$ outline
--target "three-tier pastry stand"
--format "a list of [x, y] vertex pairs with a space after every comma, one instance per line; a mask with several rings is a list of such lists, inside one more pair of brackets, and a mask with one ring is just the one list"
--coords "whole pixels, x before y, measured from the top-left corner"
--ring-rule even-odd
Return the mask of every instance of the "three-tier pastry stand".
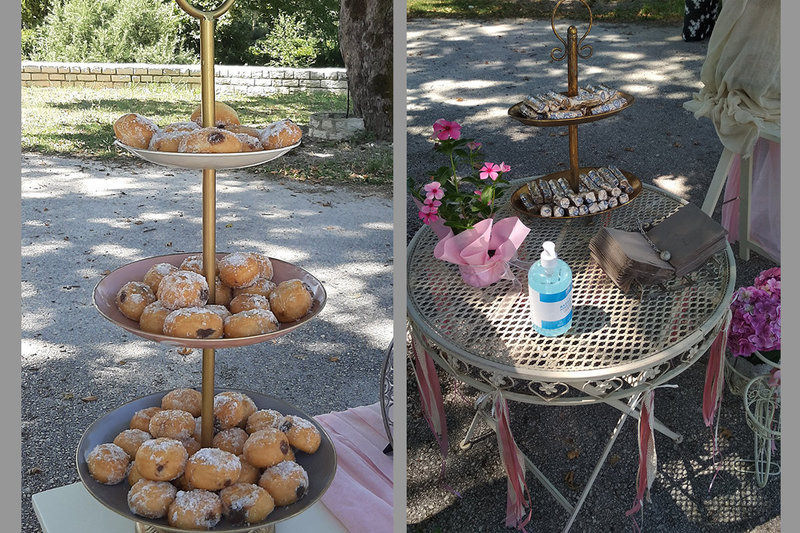
[[[531, 118], [524, 116], [520, 110], [522, 102], [516, 104], [508, 109], [508, 115], [525, 125], [537, 127], [568, 127], [569, 155], [569, 170], [550, 173], [535, 179], [549, 180], [564, 177], [574, 192], [579, 191], [579, 175], [597, 167], [580, 167], [578, 152], [578, 125], [604, 119], [614, 115], [630, 106], [634, 100], [633, 95], [618, 91], [626, 103], [621, 107], [593, 115], [587, 115], [565, 119]], [[588, 26], [584, 34], [578, 39], [575, 25], [568, 26], [566, 42], [556, 29], [555, 20], [559, 7], [567, 0], [559, 0], [554, 7], [551, 17], [551, 28], [556, 37], [562, 43], [563, 48], [557, 47], [552, 49], [550, 56], [555, 61], [567, 60], [567, 91], [560, 93], [571, 98], [579, 94], [578, 77], [578, 58], [587, 59], [592, 56], [593, 50], [589, 44], [581, 45], [593, 26], [591, 9], [585, 0], [579, 0], [589, 12]], [[519, 194], [528, 186], [526, 185], [512, 193], [511, 206], [516, 212], [525, 216], [539, 217], [527, 210], [519, 199]], [[636, 176], [625, 170], [621, 170], [635, 190], [630, 196], [631, 200], [641, 192], [641, 182]], [[576, 217], [565, 216], [559, 218], [568, 219], [596, 216], [590, 214]], [[617, 208], [612, 208], [596, 214], [606, 213]]]
[[[272, 258], [274, 282], [300, 278], [311, 291], [313, 298], [312, 308], [306, 316], [293, 323], [282, 323], [276, 332], [249, 337], [210, 339], [184, 339], [145, 332], [119, 312], [115, 303], [116, 293], [125, 282], [142, 279], [149, 268], [158, 263], [167, 262], [178, 266], [189, 254], [175, 254], [149, 258], [124, 265], [103, 278], [95, 288], [93, 298], [95, 306], [103, 316], [124, 329], [141, 337], [174, 346], [202, 349], [202, 370], [201, 447], [211, 447], [213, 435], [213, 402], [216, 391], [214, 385], [215, 349], [250, 345], [279, 337], [308, 322], [320, 312], [326, 302], [326, 293], [320, 282], [306, 271], [294, 265]], [[202, 170], [202, 245], [203, 272], [209, 287], [209, 305], [216, 301], [216, 261], [225, 255], [216, 253], [216, 170], [242, 168], [264, 163], [281, 156], [299, 144], [275, 150], [224, 154], [194, 154], [161, 152], [133, 149], [116, 142], [141, 158], [161, 165]], [[183, 531], [168, 525], [166, 519], [151, 520], [133, 514], [128, 507], [126, 482], [111, 486], [98, 484], [88, 472], [86, 456], [98, 444], [112, 441], [119, 432], [127, 428], [132, 414], [145, 407], [158, 406], [166, 391], [140, 398], [122, 406], [99, 419], [86, 430], [77, 450], [77, 465], [80, 477], [88, 491], [105, 506], [133, 521], [136, 533], [179, 533]], [[311, 455], [298, 453], [297, 460], [307, 471], [310, 481], [307, 494], [295, 504], [275, 508], [264, 523], [254, 524], [233, 523], [224, 518], [212, 531], [252, 533], [274, 533], [276, 523], [297, 515], [316, 503], [332, 482], [336, 467], [336, 454], [329, 436], [311, 417], [292, 405], [279, 399], [249, 391], [240, 391], [251, 397], [259, 409], [273, 409], [305, 418], [315, 424], [322, 438], [319, 450]], [[187, 0], [175, 0], [182, 10], [200, 21], [201, 95], [202, 127], [212, 127], [215, 123], [214, 36], [215, 21], [230, 9], [235, 0], [224, 0], [221, 6], [212, 11], [203, 11], [189, 4]]]

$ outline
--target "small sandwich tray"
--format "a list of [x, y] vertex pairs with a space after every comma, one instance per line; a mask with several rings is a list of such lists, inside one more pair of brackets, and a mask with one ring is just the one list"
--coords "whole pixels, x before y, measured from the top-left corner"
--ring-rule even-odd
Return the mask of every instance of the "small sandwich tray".
[[[277, 338], [311, 321], [324, 308], [326, 301], [326, 292], [320, 281], [302, 268], [275, 258], [270, 258], [273, 268], [273, 282], [277, 283], [292, 279], [299, 279], [310, 289], [312, 296], [312, 307], [308, 314], [296, 321], [287, 323], [280, 323], [279, 329], [273, 332], [253, 336], [210, 339], [194, 339], [174, 337], [162, 334], [151, 333], [140, 329], [138, 322], [128, 318], [120, 312], [116, 304], [116, 294], [123, 285], [130, 281], [141, 281], [149, 269], [157, 263], [168, 263], [178, 266], [189, 256], [203, 254], [197, 253], [172, 254], [152, 257], [127, 264], [111, 272], [99, 281], [93, 292], [93, 303], [102, 316], [131, 333], [147, 339], [178, 347], [201, 348], [225, 348], [245, 346]], [[217, 253], [218, 260], [228, 254]]]
[[213, 169], [217, 170], [245, 168], [262, 164], [282, 156], [291, 150], [299, 146], [301, 142], [277, 149], [248, 152], [218, 153], [194, 153], [168, 152], [142, 149], [138, 149], [124, 144], [118, 140], [114, 140], [114, 144], [147, 161], [161, 165], [170, 167], [199, 170], [204, 169]]
[[[531, 118], [522, 114], [521, 107], [525, 104], [522, 102], [518, 102], [508, 109], [508, 115], [522, 123], [531, 126], [546, 127], [574, 125], [591, 122], [603, 119], [618, 113], [631, 105], [634, 101], [634, 96], [620, 91], [616, 91], [624, 102], [622, 106], [601, 113], [584, 115], [576, 117], [556, 119], [542, 118]], [[567, 92], [560, 92], [561, 95], [567, 96]]]
[[[168, 391], [164, 391], [139, 398], [117, 408], [98, 419], [87, 428], [79, 442], [76, 454], [76, 464], [79, 476], [89, 493], [107, 508], [133, 521], [151, 526], [153, 531], [176, 533], [184, 533], [184, 530], [169, 526], [166, 518], [150, 519], [134, 514], [128, 506], [127, 497], [130, 487], [126, 479], [115, 485], [104, 485], [95, 480], [88, 471], [87, 456], [99, 444], [112, 442], [121, 431], [129, 428], [130, 419], [136, 411], [149, 407], [161, 405], [161, 399]], [[245, 524], [224, 518], [211, 531], [234, 533], [252, 532], [300, 514], [319, 500], [326, 491], [333, 480], [337, 466], [336, 452], [332, 441], [321, 425], [309, 415], [292, 405], [277, 398], [244, 390], [238, 390], [251, 398], [259, 409], [274, 409], [285, 415], [295, 415], [314, 424], [321, 436], [321, 443], [318, 450], [312, 454], [296, 451], [296, 462], [306, 470], [309, 480], [308, 491], [301, 499], [290, 505], [276, 506], [263, 523]]]
[[[527, 194], [530, 200], [530, 193], [529, 184], [536, 182], [540, 184], [552, 181], [565, 183], [570, 174], [570, 170], [561, 171], [538, 177], [533, 177], [526, 183], [517, 188], [512, 194], [510, 202], [512, 208], [518, 215], [533, 218], [573, 219], [591, 217], [612, 211], [630, 204], [641, 193], [642, 185], [639, 179], [634, 175], [624, 170], [617, 169], [626, 179], [629, 187], [625, 193], [627, 197], [623, 202], [619, 200], [620, 196], [613, 196], [617, 199], [616, 203], [593, 212], [589, 211], [578, 214], [571, 214], [567, 211], [561, 216], [553, 215], [545, 216], [540, 213], [540, 204], [533, 203], [533, 208], [529, 208], [531, 203], [522, 197]], [[578, 175], [589, 175], [590, 172], [607, 171], [607, 167], [582, 167], [578, 169]], [[595, 192], [595, 203], [597, 203], [597, 193], [601, 190], [590, 186], [589, 189]], [[580, 196], [580, 192], [570, 191], [576, 196]], [[612, 198], [611, 193], [606, 192], [607, 197]], [[547, 204], [552, 206], [552, 202], [542, 202]], [[624, 187], [621, 192], [625, 191]]]

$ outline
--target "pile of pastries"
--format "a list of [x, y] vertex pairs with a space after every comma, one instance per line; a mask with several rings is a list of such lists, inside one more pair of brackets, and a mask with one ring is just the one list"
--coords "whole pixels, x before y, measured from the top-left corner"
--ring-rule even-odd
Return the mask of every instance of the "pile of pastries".
[[115, 136], [122, 144], [138, 149], [166, 152], [193, 153], [237, 153], [279, 149], [294, 145], [300, 141], [302, 134], [300, 127], [289, 119], [282, 119], [261, 127], [242, 125], [235, 109], [222, 102], [215, 102], [215, 126], [202, 128], [203, 120], [201, 107], [196, 108], [187, 121], [170, 123], [161, 127], [151, 119], [137, 113], [128, 113], [118, 118], [113, 125]]
[[107, 485], [128, 484], [127, 504], [133, 514], [152, 519], [166, 518], [171, 527], [192, 530], [212, 529], [224, 517], [236, 524], [254, 524], [264, 521], [275, 508], [297, 502], [308, 492], [309, 480], [307, 471], [296, 460], [296, 453], [314, 454], [319, 449], [321, 438], [318, 428], [309, 420], [270, 409], [258, 409], [250, 397], [239, 391], [227, 391], [216, 394], [213, 401], [214, 431], [211, 447], [202, 448], [200, 444], [202, 394], [195, 389], [179, 388], [164, 394], [160, 406], [148, 407], [135, 412], [127, 427], [114, 437], [113, 442], [97, 444], [86, 456], [89, 473], [97, 482]]
[[138, 322], [140, 329], [150, 333], [190, 339], [209, 339], [243, 337], [266, 334], [278, 330], [281, 324], [295, 322], [308, 314], [313, 306], [313, 296], [309, 287], [299, 279], [290, 279], [275, 283], [273, 279], [273, 267], [269, 258], [257, 252], [232, 252], [215, 261], [215, 303], [209, 304], [209, 286], [204, 273], [202, 255], [188, 255], [179, 266], [164, 262], [157, 263], [150, 267], [141, 280], [132, 280], [122, 285], [115, 296], [116, 307], [127, 318]]

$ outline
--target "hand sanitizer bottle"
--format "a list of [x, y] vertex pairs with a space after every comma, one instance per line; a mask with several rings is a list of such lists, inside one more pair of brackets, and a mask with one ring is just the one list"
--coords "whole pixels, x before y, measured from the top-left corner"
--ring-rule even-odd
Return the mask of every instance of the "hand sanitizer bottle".
[[572, 272], [568, 265], [556, 255], [554, 242], [546, 241], [542, 245], [543, 249], [540, 260], [535, 262], [530, 268], [528, 274], [529, 296], [532, 325], [535, 331], [545, 336], [558, 336], [567, 332], [572, 325]]

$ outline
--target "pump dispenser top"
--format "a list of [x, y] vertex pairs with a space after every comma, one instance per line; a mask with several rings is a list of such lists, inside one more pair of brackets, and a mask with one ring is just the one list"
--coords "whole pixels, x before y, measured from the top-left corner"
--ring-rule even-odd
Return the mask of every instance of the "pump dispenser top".
[[554, 242], [550, 241], [546, 241], [542, 244], [543, 250], [540, 257], [542, 266], [546, 269], [550, 270], [556, 266], [557, 262], [557, 255], [555, 250], [555, 246]]

